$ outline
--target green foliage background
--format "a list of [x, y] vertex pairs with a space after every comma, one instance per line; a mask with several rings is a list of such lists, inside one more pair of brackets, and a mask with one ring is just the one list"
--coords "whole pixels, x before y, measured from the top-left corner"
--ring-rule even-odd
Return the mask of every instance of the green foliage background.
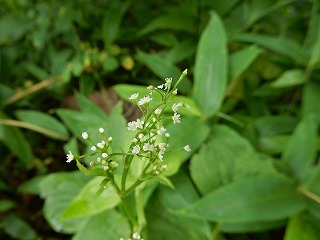
[[[144, 239], [283, 239], [287, 240], [318, 239], [320, 235], [320, 168], [319, 162], [320, 78], [320, 2], [316, 0], [222, 0], [124, 1], [108, 0], [95, 1], [75, 0], [60, 1], [0, 0], [0, 19], [0, 164], [0, 239], [117, 239], [128, 236], [130, 231], [128, 223], [117, 207], [118, 199], [109, 188], [98, 199], [92, 200], [90, 196], [99, 190], [99, 178], [87, 178], [72, 165], [65, 163], [65, 152], [85, 152], [89, 149], [81, 139], [81, 131], [95, 132], [101, 126], [114, 137], [116, 146], [127, 145], [130, 139], [125, 129], [127, 120], [135, 116], [126, 101], [132, 92], [144, 92], [144, 86], [161, 84], [167, 76], [176, 81], [184, 69], [189, 69], [188, 77], [179, 87], [181, 95], [178, 99], [186, 102], [192, 107], [183, 113], [183, 121], [177, 128], [167, 127], [174, 141], [172, 147], [190, 144], [192, 153], [171, 152], [164, 156], [168, 168], [166, 174], [175, 186], [174, 190], [155, 183], [145, 187], [141, 193], [147, 222]], [[105, 111], [98, 107], [101, 101]]]

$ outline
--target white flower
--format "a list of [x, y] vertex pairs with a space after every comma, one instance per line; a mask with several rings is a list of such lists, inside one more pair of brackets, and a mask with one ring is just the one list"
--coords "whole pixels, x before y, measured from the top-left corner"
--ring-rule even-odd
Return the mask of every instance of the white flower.
[[167, 129], [162, 126], [163, 127], [161, 127], [157, 130], [157, 134], [160, 135], [164, 134], [167, 130]]
[[137, 145], [133, 147], [132, 152], [134, 154], [138, 154], [140, 151], [140, 147], [141, 146]]
[[180, 114], [177, 114], [176, 111], [172, 117], [173, 122], [174, 124], [179, 123], [180, 123]]
[[158, 146], [160, 150], [165, 150], [166, 144], [167, 143], [159, 143]]
[[137, 98], [139, 94], [140, 93], [135, 93], [131, 95], [129, 99], [129, 100], [133, 100]]
[[156, 87], [159, 89], [162, 89], [167, 90], [163, 88], [165, 88], [165, 84], [162, 84]]
[[101, 162], [101, 158], [99, 156], [97, 159], [97, 162], [101, 163], [99, 162]]
[[104, 128], [100, 127], [102, 128], [99, 128], [99, 132], [102, 133], [104, 133]]
[[150, 96], [146, 96], [142, 98], [138, 101], [138, 105], [143, 105], [150, 102], [152, 99]]
[[138, 128], [142, 129], [143, 127], [143, 123], [145, 122], [141, 121], [140, 120], [140, 119], [135, 120], [137, 121], [132, 121], [127, 124], [127, 127], [128, 131], [134, 131], [138, 129]]
[[87, 132], [83, 132], [82, 134], [82, 138], [86, 140], [86, 138], [87, 140], [89, 136]]
[[177, 95], [178, 90], [176, 88], [173, 92], [174, 95]]
[[102, 157], [105, 158], [109, 157], [108, 156], [108, 154], [106, 153], [102, 153]]
[[69, 153], [66, 155], [67, 161], [65, 162], [70, 163], [74, 158], [74, 156], [70, 150]]
[[168, 138], [170, 137], [170, 134], [169, 133], [165, 133], [165, 137]]
[[162, 110], [161, 108], [158, 108], [153, 112], [158, 115], [161, 114]]
[[154, 146], [149, 143], [145, 143], [147, 144], [144, 144], [143, 149], [145, 151], [153, 151], [154, 150]]
[[98, 144], [97, 142], [97, 146], [100, 148], [103, 148], [104, 146], [104, 144], [100, 142]]
[[184, 75], [187, 75], [188, 71], [188, 69], [185, 69], [183, 72]]
[[187, 146], [184, 146], [184, 150], [188, 152], [192, 151], [191, 150], [190, 146], [189, 145], [185, 145]]
[[92, 151], [96, 151], [98, 149], [94, 146], [92, 146], [91, 149]]
[[138, 139], [137, 141], [137, 138], [133, 138], [132, 141], [133, 143], [137, 143]]
[[159, 160], [162, 161], [163, 161], [163, 156], [160, 152], [158, 155]]
[[172, 110], [175, 112], [177, 112], [179, 108], [183, 106], [184, 105], [180, 102], [178, 103], [174, 103], [172, 106]]
[[110, 136], [107, 140], [109, 141], [107, 142], [110, 142], [114, 139], [111, 137]]
[[133, 233], [132, 237], [134, 238], [132, 239], [139, 240], [142, 238], [140, 236], [136, 231], [135, 233]]

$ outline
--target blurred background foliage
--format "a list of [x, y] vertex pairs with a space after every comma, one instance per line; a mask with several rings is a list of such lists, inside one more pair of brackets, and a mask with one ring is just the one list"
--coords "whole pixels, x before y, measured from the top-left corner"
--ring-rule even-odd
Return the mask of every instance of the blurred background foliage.
[[[219, 187], [226, 186], [225, 191], [246, 188], [234, 179], [252, 176], [252, 172], [261, 173], [255, 168], [263, 168], [269, 173], [275, 171], [289, 177], [298, 186], [302, 186], [299, 191], [308, 200], [307, 207], [297, 207], [301, 212], [289, 212], [280, 219], [262, 219], [251, 215], [245, 222], [221, 225], [227, 218], [204, 216], [205, 225], [168, 212], [164, 214], [171, 191], [161, 188], [150, 197], [159, 210], [155, 210], [148, 204], [146, 208], [150, 225], [147, 231], [152, 238], [154, 232], [162, 232], [155, 239], [186, 239], [188, 233], [191, 239], [316, 239], [319, 233], [320, 199], [319, 135], [320, 103], [320, 6], [319, 0], [177, 0], [167, 1], [99, 0], [95, 1], [77, 0], [60, 1], [0, 0], [0, 164], [0, 214], [0, 239], [69, 239], [72, 233], [74, 239], [102, 239], [98, 236], [120, 237], [108, 234], [91, 236], [83, 228], [75, 230], [76, 221], [60, 228], [43, 208], [43, 201], [38, 195], [44, 196], [48, 208], [48, 196], [45, 185], [51, 186], [47, 176], [55, 172], [79, 185], [68, 199], [69, 203], [87, 181], [75, 173], [62, 175], [76, 168], [65, 163], [64, 145], [71, 147], [78, 146], [82, 152], [85, 147], [70, 134], [81, 133], [82, 119], [89, 115], [94, 119], [99, 112], [84, 99], [88, 98], [112, 117], [107, 118], [120, 122], [137, 117], [133, 108], [125, 101], [121, 111], [114, 107], [129, 90], [136, 90], [136, 85], [157, 85], [162, 83], [164, 78], [171, 77], [176, 80], [184, 69], [189, 69], [188, 79], [181, 84], [179, 90], [192, 107], [187, 123], [199, 125], [200, 134], [191, 129], [186, 132], [199, 142], [194, 143], [192, 156], [168, 156], [169, 159], [182, 159], [171, 172], [175, 184], [180, 187], [184, 181], [189, 182], [188, 191], [195, 192], [189, 203]], [[73, 127], [67, 124], [70, 120], [64, 111], [57, 108], [69, 108], [78, 110], [81, 106], [79, 117], [80, 126]], [[253, 178], [249, 185], [256, 181], [262, 185], [266, 182], [282, 183], [290, 189], [291, 184], [283, 179], [266, 177], [259, 180]], [[251, 166], [238, 167], [242, 147], [252, 160]], [[178, 232], [182, 222], [194, 227], [195, 231]], [[92, 221], [112, 221], [98, 213]], [[166, 222], [168, 216], [174, 219], [175, 233]], [[211, 173], [202, 175], [209, 163], [213, 169]], [[219, 206], [219, 195], [208, 198]], [[113, 218], [121, 218], [118, 213], [108, 210]], [[177, 136], [190, 127], [185, 124]], [[217, 223], [212, 230], [207, 221]], [[207, 202], [201, 202], [196, 206], [206, 206]], [[214, 141], [215, 137], [221, 141], [221, 146]], [[223, 172], [216, 169], [222, 168], [231, 170]], [[260, 165], [260, 158], [268, 159]], [[220, 159], [226, 161], [220, 163], [215, 160]], [[228, 162], [229, 157], [236, 160]], [[282, 201], [276, 198], [272, 201]]]

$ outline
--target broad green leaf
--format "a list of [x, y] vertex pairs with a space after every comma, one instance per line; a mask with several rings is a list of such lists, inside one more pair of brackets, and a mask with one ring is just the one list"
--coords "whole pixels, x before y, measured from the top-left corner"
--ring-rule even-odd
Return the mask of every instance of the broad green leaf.
[[218, 222], [234, 222], [267, 221], [280, 220], [302, 211], [305, 207], [303, 202], [299, 195], [296, 193], [294, 181], [281, 175], [275, 174], [259, 176], [240, 180], [224, 186], [209, 193], [199, 200], [195, 202], [189, 207], [179, 211], [179, 213], [183, 215], [200, 219]]
[[284, 240], [318, 240], [320, 235], [320, 231], [319, 222], [314, 220], [310, 216], [306, 215], [298, 215], [290, 218], [290, 219], [287, 226], [284, 238]]
[[85, 222], [79, 229], [72, 238], [72, 240], [99, 240], [103, 239], [114, 240], [118, 240], [122, 237], [124, 238], [128, 238], [130, 233], [130, 226], [125, 217], [119, 213], [114, 210], [107, 210], [109, 211], [104, 211], [100, 213], [90, 217]]
[[43, 213], [45, 218], [53, 229], [58, 232], [68, 233], [72, 233], [83, 223], [83, 219], [72, 219], [64, 221], [61, 220], [62, 213], [64, 212], [66, 208], [79, 192], [89, 179], [89, 178], [79, 171], [73, 172], [65, 172], [53, 173], [48, 175], [41, 181], [39, 185], [40, 191], [40, 196], [45, 199], [45, 201], [43, 209]]
[[277, 220], [275, 221], [253, 221], [249, 222], [233, 223], [222, 223], [220, 229], [221, 227], [221, 231], [228, 233], [239, 233], [258, 232], [270, 230], [277, 228], [279, 228], [285, 226], [287, 221], [285, 220]]
[[253, 148], [248, 141], [230, 128], [226, 126], [217, 126], [212, 129], [210, 137], [210, 141], [201, 147], [199, 153], [193, 156], [191, 160], [190, 169], [191, 175], [200, 192], [207, 193], [221, 186], [242, 178], [246, 178], [249, 176], [253, 176], [268, 172], [273, 172], [272, 162], [268, 159], [262, 158]]
[[55, 118], [48, 114], [42, 112], [31, 110], [20, 110], [15, 112], [16, 115], [19, 120], [24, 122], [30, 124], [34, 125], [39, 128], [39, 132], [49, 137], [56, 139], [60, 139], [65, 140], [69, 138], [69, 134], [67, 130], [64, 125]]
[[[196, 151], [199, 147], [207, 138], [209, 134], [210, 130], [208, 126], [198, 118], [185, 116], [181, 118], [181, 123], [173, 125], [173, 124], [168, 126], [167, 131], [170, 135], [168, 151], [164, 156], [164, 164], [168, 165], [167, 171], [164, 174], [168, 176], [173, 174], [177, 172], [181, 164], [190, 157], [192, 153]], [[191, 149], [191, 152], [187, 152], [182, 148], [187, 145], [189, 145]], [[196, 132], [192, 126], [196, 126], [197, 129]]]
[[106, 117], [106, 113], [101, 110], [103, 109], [100, 108], [89, 99], [83, 95], [78, 93], [77, 92], [76, 97], [77, 103], [80, 108], [82, 112], [86, 112], [97, 116], [98, 117], [102, 119]]
[[291, 171], [291, 173], [298, 181], [303, 182], [306, 177], [308, 172], [314, 163], [317, 151], [317, 136], [318, 122], [314, 115], [306, 115], [298, 125], [295, 130], [284, 151], [282, 157], [283, 161], [287, 163]]
[[306, 65], [308, 59], [306, 55], [302, 50], [300, 45], [296, 42], [292, 40], [278, 37], [276, 36], [257, 34], [253, 34], [245, 33], [247, 34], [242, 34], [235, 37], [233, 40], [253, 43], [269, 49], [277, 53], [287, 57], [293, 60], [294, 62], [299, 64], [303, 66]]
[[228, 1], [212, 1], [212, 5], [214, 10], [216, 11], [222, 16], [228, 13], [237, 5], [240, 0], [230, 0]]
[[312, 47], [318, 39], [318, 38], [320, 31], [320, 15], [318, 14], [319, 8], [320, 6], [319, 1], [313, 1], [313, 4], [312, 9], [310, 13], [310, 16], [308, 26], [308, 31], [304, 41], [304, 46], [313, 48]]
[[125, 13], [129, 6], [129, 2], [120, 2], [112, 4], [105, 13], [102, 23], [102, 38], [104, 42], [105, 47], [107, 47], [114, 43], [119, 34], [121, 21]]
[[172, 209], [175, 209], [187, 206], [192, 202], [198, 199], [198, 195], [189, 177], [182, 171], [181, 171], [171, 179], [176, 188], [173, 190], [166, 187], [160, 187], [158, 191], [152, 196], [146, 209], [147, 229], [148, 236], [155, 240], [166, 239], [172, 239], [179, 240], [190, 239], [209, 240], [211, 234], [209, 225], [206, 221], [187, 218], [172, 213]]
[[108, 209], [115, 207], [120, 202], [120, 198], [118, 196], [115, 192], [111, 184], [106, 185], [103, 192], [96, 198], [96, 194], [99, 190], [99, 185], [104, 179], [104, 177], [95, 177], [84, 186], [79, 193], [67, 207], [61, 216], [63, 220], [80, 217], [88, 216], [96, 214]]
[[299, 69], [292, 69], [286, 71], [278, 78], [275, 81], [271, 83], [271, 86], [275, 88], [283, 88], [295, 86], [304, 84], [306, 81], [306, 79], [303, 71]]
[[261, 52], [261, 49], [255, 46], [256, 45], [252, 45], [250, 46], [233, 53], [230, 57], [230, 66], [230, 73], [229, 80], [232, 80], [240, 76], [252, 63], [258, 56]]
[[38, 175], [29, 180], [25, 182], [20, 185], [19, 184], [18, 191], [20, 192], [32, 194], [36, 194], [39, 195], [40, 193], [40, 189], [39, 185], [42, 180], [43, 180], [45, 176], [43, 175]]
[[222, 103], [228, 79], [227, 72], [228, 65], [227, 46], [227, 41], [223, 23], [219, 16], [215, 13], [211, 13], [211, 17], [200, 38], [197, 50], [195, 63], [193, 97], [205, 116], [208, 118], [217, 113]]
[[307, 116], [309, 114], [315, 114], [318, 119], [320, 120], [320, 108], [318, 103], [320, 102], [320, 83], [313, 81], [314, 82], [309, 82], [305, 85], [303, 89], [302, 104], [302, 112], [303, 116]]
[[[174, 85], [181, 75], [182, 71], [174, 65], [157, 55], [153, 54], [148, 54], [141, 51], [138, 51], [137, 55], [137, 59], [142, 63], [148, 67], [152, 72], [164, 81], [165, 78], [172, 78], [173, 82]], [[191, 83], [190, 79], [187, 78], [189, 77], [185, 77], [178, 87], [178, 90], [184, 93], [189, 93], [191, 89]]]
[[25, 240], [33, 240], [38, 238], [37, 234], [33, 228], [26, 222], [17, 216], [12, 214], [11, 214], [2, 219], [1, 227], [4, 231], [7, 234], [14, 239]]

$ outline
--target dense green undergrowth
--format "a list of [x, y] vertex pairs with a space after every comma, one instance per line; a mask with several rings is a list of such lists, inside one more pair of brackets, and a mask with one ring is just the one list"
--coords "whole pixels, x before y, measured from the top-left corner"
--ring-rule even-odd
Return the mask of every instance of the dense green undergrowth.
[[[316, 0], [250, 0], [154, 1], [86, 1], [82, 0], [54, 1], [1, 1], [0, 18], [0, 141], [0, 192], [0, 239], [116, 239], [132, 237], [131, 227], [111, 186], [107, 184], [101, 192], [101, 176], [89, 177], [80, 172], [74, 164], [67, 164], [65, 155], [70, 151], [75, 154], [87, 154], [91, 145], [82, 138], [81, 133], [87, 131], [96, 142], [99, 137], [98, 129], [103, 126], [106, 136], [112, 136], [115, 146], [128, 146], [132, 136], [127, 131], [127, 123], [140, 117], [139, 112], [128, 100], [131, 94], [148, 95], [147, 85], [163, 85], [165, 78], [172, 78], [174, 85], [184, 69], [188, 69], [188, 75], [180, 84], [176, 102], [184, 102], [191, 108], [181, 109], [182, 122], [178, 124], [168, 123], [167, 130], [171, 138], [170, 149], [190, 145], [191, 152], [169, 151], [162, 156], [167, 169], [161, 176], [169, 181], [157, 181], [144, 185], [131, 194], [129, 205], [134, 215], [143, 220], [141, 233], [144, 239], [219, 239], [223, 240], [252, 239], [316, 240], [320, 234], [320, 169], [319, 161], [320, 80], [320, 2]], [[83, 159], [89, 168], [92, 156]], [[142, 209], [138, 212], [137, 200]]]

